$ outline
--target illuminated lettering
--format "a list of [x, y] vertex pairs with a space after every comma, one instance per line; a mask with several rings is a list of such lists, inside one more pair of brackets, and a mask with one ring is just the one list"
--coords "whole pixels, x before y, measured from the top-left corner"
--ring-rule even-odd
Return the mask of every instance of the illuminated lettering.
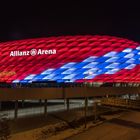
[[10, 56], [27, 56], [32, 55], [30, 56], [42, 55], [47, 54], [45, 55], [52, 54], [56, 54], [56, 50], [55, 49], [51, 50], [53, 49], [48, 50], [44, 50], [40, 49], [36, 50], [37, 49], [32, 49], [29, 51], [12, 51], [10, 52]]

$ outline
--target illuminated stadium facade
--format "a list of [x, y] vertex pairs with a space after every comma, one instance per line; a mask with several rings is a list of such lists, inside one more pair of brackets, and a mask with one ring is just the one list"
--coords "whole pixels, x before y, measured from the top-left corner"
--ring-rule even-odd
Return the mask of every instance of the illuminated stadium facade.
[[140, 45], [136, 42], [126, 39], [116, 37], [108, 36], [101, 36], [97, 35], [93, 36], [89, 35], [83, 36], [68, 36], [52, 37], [35, 39], [31, 39], [1, 43], [0, 44], [0, 89], [0, 101], [26, 100], [63, 99], [75, 98], [92, 97], [101, 96], [101, 97], [110, 95], [112, 96], [128, 94], [140, 94], [140, 49]]
[[106, 36], [99, 36], [97, 35], [93, 36], [87, 35], [85, 36], [67, 36], [53, 37], [37, 39], [33, 39], [1, 43], [0, 44], [1, 53], [0, 56], [1, 61], [0, 62], [0, 82], [11, 83], [24, 83], [41, 82], [45, 82], [54, 81], [58, 83], [65, 83], [70, 82], [74, 83], [79, 82], [113, 82], [140, 82], [140, 48], [139, 44], [133, 41], [126, 39], [116, 37]]

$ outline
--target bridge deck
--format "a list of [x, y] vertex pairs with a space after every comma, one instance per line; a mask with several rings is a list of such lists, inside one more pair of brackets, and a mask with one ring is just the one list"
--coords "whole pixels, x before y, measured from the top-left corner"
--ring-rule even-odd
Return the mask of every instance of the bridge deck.
[[0, 101], [20, 100], [35, 99], [53, 99], [70, 98], [89, 97], [101, 96], [112, 95], [132, 94], [140, 94], [140, 87], [68, 87], [64, 88], [1, 88], [0, 91]]

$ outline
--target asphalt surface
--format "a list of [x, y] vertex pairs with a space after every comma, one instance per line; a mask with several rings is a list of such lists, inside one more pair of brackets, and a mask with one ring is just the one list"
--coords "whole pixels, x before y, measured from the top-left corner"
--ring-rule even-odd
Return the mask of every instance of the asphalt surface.
[[140, 112], [136, 111], [131, 111], [124, 114], [120, 117], [119, 118], [115, 118], [96, 127], [92, 128], [87, 131], [84, 132], [77, 135], [75, 135], [65, 140], [140, 140]]

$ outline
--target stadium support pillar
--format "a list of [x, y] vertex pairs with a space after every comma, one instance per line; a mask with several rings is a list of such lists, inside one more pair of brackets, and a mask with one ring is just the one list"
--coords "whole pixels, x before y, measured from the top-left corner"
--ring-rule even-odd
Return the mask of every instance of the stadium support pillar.
[[43, 100], [39, 99], [39, 105], [41, 105], [42, 101]]
[[88, 100], [86, 96], [85, 99], [85, 129], [87, 126], [87, 114], [88, 104]]
[[66, 104], [67, 102], [65, 92], [65, 88], [63, 86], [62, 91], [64, 102], [64, 108], [66, 108]]
[[44, 114], [46, 117], [47, 113], [47, 99], [45, 99], [44, 102]]
[[97, 118], [97, 102], [95, 101], [93, 105], [94, 105], [94, 122], [96, 122]]
[[22, 109], [24, 106], [24, 102], [26, 101], [22, 100]]
[[69, 99], [68, 98], [66, 99], [67, 105], [67, 111], [69, 111]]
[[18, 115], [18, 100], [16, 100], [15, 103], [15, 107], [14, 118], [17, 119]]
[[2, 100], [0, 103], [0, 110], [2, 110]]
[[130, 101], [131, 98], [131, 94], [128, 94], [129, 98]]

